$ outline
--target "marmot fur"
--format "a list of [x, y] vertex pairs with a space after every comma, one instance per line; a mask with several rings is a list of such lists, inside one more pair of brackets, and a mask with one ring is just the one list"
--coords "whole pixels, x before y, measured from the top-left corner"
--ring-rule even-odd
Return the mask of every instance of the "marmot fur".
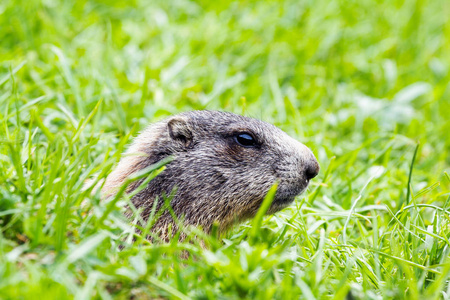
[[[318, 174], [319, 168], [317, 160], [308, 148], [273, 125], [259, 120], [227, 112], [211, 111], [192, 111], [179, 114], [151, 125], [138, 135], [114, 171], [108, 176], [102, 191], [103, 197], [109, 197], [115, 193], [128, 176], [169, 156], [174, 158], [159, 175], [149, 182], [147, 186], [132, 198], [132, 202], [136, 208], [143, 208], [142, 217], [146, 222], [151, 212], [154, 202], [157, 198], [157, 210], [164, 206], [164, 197], [176, 191], [170, 203], [174, 213], [186, 225], [200, 226], [208, 233], [215, 221], [219, 226], [219, 231], [223, 232], [233, 224], [254, 217], [269, 189], [278, 181], [278, 186], [274, 199], [267, 213], [272, 214], [284, 208], [293, 202], [294, 198], [305, 190], [310, 180]], [[173, 233], [177, 228], [170, 212], [166, 209], [152, 227], [152, 232], [167, 240], [169, 226]], [[141, 180], [129, 186], [128, 192], [138, 187]]]

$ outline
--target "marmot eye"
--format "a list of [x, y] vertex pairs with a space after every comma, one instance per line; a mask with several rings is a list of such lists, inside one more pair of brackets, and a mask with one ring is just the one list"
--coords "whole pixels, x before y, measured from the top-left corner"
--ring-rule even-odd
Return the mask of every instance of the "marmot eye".
[[239, 133], [234, 136], [235, 141], [241, 146], [246, 147], [252, 147], [256, 146], [256, 141], [250, 134], [246, 133]]

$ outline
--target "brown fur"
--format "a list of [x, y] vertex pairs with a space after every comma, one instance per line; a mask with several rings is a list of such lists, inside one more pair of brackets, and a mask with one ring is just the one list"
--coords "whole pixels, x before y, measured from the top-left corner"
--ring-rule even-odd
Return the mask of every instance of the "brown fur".
[[[215, 221], [219, 224], [219, 229], [222, 233], [233, 224], [254, 217], [267, 192], [275, 182], [279, 182], [278, 189], [268, 214], [274, 213], [288, 206], [294, 198], [305, 190], [311, 178], [315, 177], [320, 169], [317, 160], [309, 149], [273, 125], [262, 121], [226, 112], [210, 111], [193, 111], [180, 114], [149, 126], [135, 140], [115, 169], [108, 177], [102, 191], [103, 195], [107, 197], [113, 195], [128, 176], [171, 155], [175, 159], [166, 165], [166, 169], [156, 177], [141, 191], [132, 198], [132, 203], [138, 208], [143, 207], [142, 218], [147, 221], [155, 200], [158, 196], [157, 210], [164, 205], [163, 197], [170, 194], [176, 187], [176, 192], [170, 204], [177, 217], [184, 220], [185, 225], [201, 226], [208, 233]], [[154, 225], [152, 231], [166, 240], [169, 227], [176, 228], [170, 212], [165, 210]], [[250, 133], [258, 143], [253, 147], [243, 147], [235, 139], [237, 133]], [[128, 192], [137, 187], [142, 180], [130, 186]]]

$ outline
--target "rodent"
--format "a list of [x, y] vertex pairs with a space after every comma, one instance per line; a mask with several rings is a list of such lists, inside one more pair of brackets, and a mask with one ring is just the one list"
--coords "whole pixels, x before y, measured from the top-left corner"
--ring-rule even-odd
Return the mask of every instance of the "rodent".
[[[151, 212], [155, 199], [158, 198], [157, 210], [164, 206], [163, 197], [176, 189], [170, 204], [177, 217], [184, 220], [185, 225], [201, 226], [204, 231], [209, 232], [214, 222], [218, 223], [219, 232], [224, 232], [233, 224], [254, 217], [269, 189], [278, 181], [277, 191], [267, 214], [272, 214], [286, 207], [293, 202], [294, 198], [305, 190], [310, 182], [319, 172], [319, 164], [309, 148], [289, 136], [285, 132], [273, 125], [259, 120], [227, 112], [202, 110], [182, 113], [153, 124], [148, 127], [137, 136], [116, 167], [108, 176], [101, 192], [106, 197], [113, 195], [128, 176], [169, 156], [173, 156], [173, 160], [165, 166], [164, 170], [148, 183], [146, 187], [130, 199], [136, 208], [143, 208], [141, 215], [146, 222]], [[168, 232], [175, 232], [177, 228], [170, 212], [167, 210], [162, 212], [151, 231], [164, 239], [169, 239]], [[138, 186], [138, 182], [128, 187], [128, 193]]]

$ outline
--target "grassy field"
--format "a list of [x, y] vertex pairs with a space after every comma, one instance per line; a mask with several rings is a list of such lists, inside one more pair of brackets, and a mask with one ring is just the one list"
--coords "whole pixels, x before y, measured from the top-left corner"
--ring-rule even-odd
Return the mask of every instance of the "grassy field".
[[[0, 299], [166, 299], [299, 299], [450, 299], [450, 31], [450, 2], [446, 0], [340, 1], [333, 0], [301, 1], [170, 1], [4, 0], [0, 2]], [[237, 226], [223, 238], [204, 236], [183, 243], [151, 244], [140, 237], [132, 244], [134, 229], [121, 214], [127, 196], [116, 202], [100, 202], [100, 195], [81, 188], [89, 178], [105, 178], [133, 136], [150, 123], [181, 111], [197, 109], [219, 109], [256, 117], [273, 123], [314, 150], [322, 169], [306, 194], [299, 197], [293, 206], [276, 214]], [[188, 250], [192, 254], [187, 260], [178, 258]]]

